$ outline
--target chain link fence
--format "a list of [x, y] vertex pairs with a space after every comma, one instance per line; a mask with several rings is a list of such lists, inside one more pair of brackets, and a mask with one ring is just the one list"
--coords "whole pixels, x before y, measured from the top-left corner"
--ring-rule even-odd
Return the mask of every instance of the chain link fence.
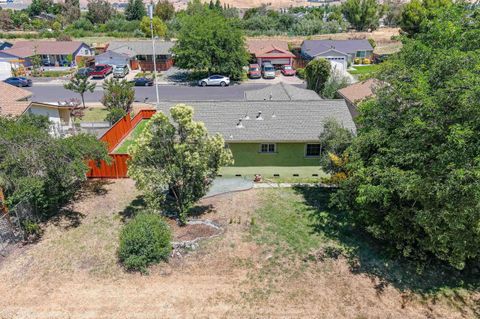
[[26, 202], [21, 202], [9, 210], [8, 215], [0, 215], [0, 254], [8, 248], [8, 246], [17, 243], [25, 238], [26, 236], [22, 222], [29, 219], [32, 220], [34, 215], [33, 210], [30, 205]]

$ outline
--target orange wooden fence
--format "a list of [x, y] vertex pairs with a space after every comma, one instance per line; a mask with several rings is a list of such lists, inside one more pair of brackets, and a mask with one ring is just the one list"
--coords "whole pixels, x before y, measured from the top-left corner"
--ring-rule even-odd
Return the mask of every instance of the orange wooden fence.
[[108, 151], [111, 158], [111, 163], [109, 164], [104, 161], [97, 163], [91, 159], [88, 163], [90, 169], [86, 176], [89, 178], [127, 178], [127, 162], [130, 157], [128, 154], [116, 154], [112, 152], [135, 127], [139, 122], [145, 119], [149, 119], [157, 112], [154, 110], [142, 110], [132, 118], [129, 113], [114, 124], [99, 140], [106, 142]]

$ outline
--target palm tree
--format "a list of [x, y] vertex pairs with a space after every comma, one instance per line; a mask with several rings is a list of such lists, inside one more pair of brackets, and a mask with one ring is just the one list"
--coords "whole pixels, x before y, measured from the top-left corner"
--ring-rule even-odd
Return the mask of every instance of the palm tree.
[[84, 109], [86, 108], [84, 98], [84, 94], [87, 92], [93, 92], [96, 86], [96, 84], [89, 81], [88, 82], [88, 77], [80, 75], [81, 74], [76, 74], [75, 76], [71, 78], [70, 82], [64, 85], [64, 88], [80, 94], [82, 102], [83, 107]]

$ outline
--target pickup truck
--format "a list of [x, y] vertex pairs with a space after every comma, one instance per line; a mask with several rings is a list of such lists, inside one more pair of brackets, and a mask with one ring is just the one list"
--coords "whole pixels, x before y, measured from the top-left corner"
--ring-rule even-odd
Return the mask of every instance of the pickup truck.
[[113, 69], [112, 66], [105, 64], [99, 64], [95, 66], [93, 71], [90, 74], [92, 78], [104, 78], [110, 74], [111, 74]]

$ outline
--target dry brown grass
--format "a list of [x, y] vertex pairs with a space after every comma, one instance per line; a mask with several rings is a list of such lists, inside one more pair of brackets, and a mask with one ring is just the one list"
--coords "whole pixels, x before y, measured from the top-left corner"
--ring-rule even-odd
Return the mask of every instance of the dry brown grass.
[[199, 205], [212, 206], [212, 210], [199, 218], [207, 218], [225, 226], [225, 233], [221, 236], [202, 243], [199, 249], [184, 256], [151, 268], [148, 276], [124, 272], [116, 259], [117, 239], [127, 205], [137, 198], [138, 193], [130, 179], [112, 181], [104, 186], [107, 193], [99, 195], [88, 194], [71, 208], [78, 213], [49, 224], [41, 241], [9, 256], [0, 266], [0, 318], [255, 318], [472, 318], [470, 310], [457, 309], [442, 300], [435, 301], [404, 293], [389, 285], [379, 294], [377, 278], [352, 273], [346, 260], [342, 258], [317, 262], [304, 262], [295, 258], [275, 258], [281, 253], [250, 239], [252, 217], [257, 217], [255, 210], [265, 204], [265, 191], [250, 191], [224, 195], [204, 200]]

